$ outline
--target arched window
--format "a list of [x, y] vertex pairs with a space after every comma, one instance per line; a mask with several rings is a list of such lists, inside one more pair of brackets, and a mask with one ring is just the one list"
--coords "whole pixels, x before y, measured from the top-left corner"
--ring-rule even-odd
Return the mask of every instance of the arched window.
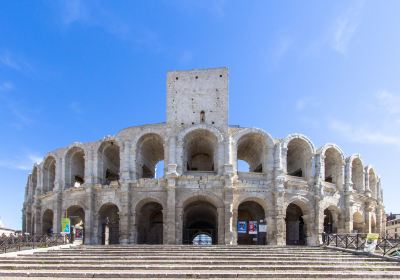
[[312, 163], [312, 152], [310, 147], [308, 143], [304, 140], [300, 138], [295, 138], [290, 141], [288, 145], [287, 154], [287, 174], [293, 176], [306, 178], [310, 172]]
[[115, 182], [119, 180], [120, 168], [120, 150], [118, 145], [113, 141], [107, 141], [102, 144], [99, 150], [98, 155], [99, 160], [98, 162], [99, 166], [98, 169], [99, 173], [99, 177], [101, 180], [102, 184], [109, 184]]
[[37, 168], [35, 165], [32, 172], [31, 181], [31, 185], [32, 187], [31, 192], [31, 196], [34, 197], [36, 193], [37, 183]]
[[[137, 178], [153, 178], [160, 177], [156, 175], [163, 174], [164, 167], [162, 162], [164, 159], [164, 150], [163, 139], [159, 135], [152, 133], [147, 134], [140, 138], [137, 145], [136, 161], [137, 169]], [[161, 168], [161, 170], [157, 170], [157, 167]]]
[[55, 157], [50, 156], [48, 157], [47, 157], [43, 165], [43, 192], [46, 193], [54, 190], [56, 174], [56, 162], [54, 158]]
[[66, 184], [66, 188], [71, 187], [77, 187], [81, 186], [84, 182], [85, 172], [85, 168], [84, 149], [77, 147], [73, 147], [67, 153], [65, 162], [66, 164], [66, 168], [65, 172], [66, 178], [65, 180]]
[[342, 161], [340, 153], [334, 148], [328, 148], [325, 152], [325, 157], [324, 161], [325, 169], [325, 178], [324, 178], [326, 182], [334, 183], [335, 184], [341, 181], [342, 171]]
[[184, 160], [185, 166], [187, 171], [216, 171], [217, 155], [217, 147], [218, 143], [215, 135], [209, 131], [204, 129], [198, 129], [191, 132], [185, 136], [184, 141]]
[[[240, 138], [237, 144], [237, 153], [238, 167], [238, 171], [253, 172], [259, 172], [259, 173], [263, 172], [263, 165], [265, 154], [265, 140], [263, 136], [259, 134], [255, 133], [250, 133], [245, 135]], [[249, 165], [247, 170], [240, 169], [241, 165], [239, 163], [240, 160], [245, 162]]]

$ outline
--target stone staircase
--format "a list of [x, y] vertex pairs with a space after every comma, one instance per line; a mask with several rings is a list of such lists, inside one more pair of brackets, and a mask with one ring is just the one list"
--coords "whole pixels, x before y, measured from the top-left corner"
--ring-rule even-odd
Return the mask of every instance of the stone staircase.
[[0, 279], [9, 278], [19, 279], [27, 277], [72, 278], [223, 278], [293, 278], [297, 279], [308, 278], [326, 279], [361, 278], [400, 278], [400, 263], [375, 257], [353, 255], [349, 253], [314, 247], [244, 246], [206, 246], [150, 245], [120, 246], [116, 245], [104, 246], [81, 246], [72, 248], [55, 250], [14, 257], [0, 257]]

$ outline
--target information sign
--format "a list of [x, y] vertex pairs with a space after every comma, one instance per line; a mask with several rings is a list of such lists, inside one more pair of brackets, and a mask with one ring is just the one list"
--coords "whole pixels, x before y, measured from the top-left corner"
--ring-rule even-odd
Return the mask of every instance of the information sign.
[[61, 221], [61, 232], [66, 234], [70, 234], [70, 219], [68, 218], [62, 218]]

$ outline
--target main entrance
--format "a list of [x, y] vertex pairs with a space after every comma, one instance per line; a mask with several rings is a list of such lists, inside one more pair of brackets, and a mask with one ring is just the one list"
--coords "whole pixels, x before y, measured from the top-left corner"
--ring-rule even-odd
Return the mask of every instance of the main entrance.
[[303, 218], [303, 213], [300, 207], [293, 203], [292, 203], [287, 207], [286, 214], [286, 245], [306, 245], [305, 238], [305, 226]]
[[213, 244], [217, 244], [217, 238], [218, 234], [217, 229], [217, 209], [213, 205], [208, 202], [204, 201], [196, 201], [191, 203], [184, 208], [183, 223], [183, 236], [182, 238], [183, 244], [195, 244], [201, 245], [206, 244], [208, 245]]
[[238, 222], [239, 226], [244, 225], [240, 230], [238, 228], [238, 237], [237, 241], [238, 245], [266, 245], [266, 230], [263, 230], [266, 228], [265, 217], [265, 212], [261, 205], [256, 202], [251, 201], [247, 201], [240, 204], [238, 208]]

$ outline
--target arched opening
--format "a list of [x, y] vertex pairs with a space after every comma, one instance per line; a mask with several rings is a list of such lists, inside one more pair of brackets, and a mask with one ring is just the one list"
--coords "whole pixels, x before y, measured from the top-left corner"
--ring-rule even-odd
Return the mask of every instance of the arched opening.
[[185, 166], [187, 171], [216, 171], [217, 155], [217, 149], [218, 143], [217, 139], [215, 135], [209, 131], [204, 129], [198, 129], [191, 132], [185, 136], [184, 141], [184, 158]]
[[194, 238], [199, 234], [206, 234], [210, 236], [212, 240], [212, 244], [217, 244], [217, 231], [218, 227], [217, 216], [217, 208], [208, 202], [199, 200], [191, 203], [184, 208], [183, 221], [183, 244], [193, 244]]
[[363, 184], [363, 166], [361, 161], [359, 158], [355, 158], [352, 162], [352, 173], [351, 180], [352, 178], [353, 187], [355, 190], [362, 191], [364, 187]]
[[46, 193], [54, 190], [55, 182], [56, 174], [55, 176], [56, 170], [56, 161], [53, 156], [48, 156], [50, 157], [47, 157], [43, 165], [43, 192]]
[[287, 154], [287, 174], [293, 176], [307, 178], [309, 171], [311, 167], [312, 152], [308, 143], [304, 140], [299, 138], [295, 138], [290, 141], [288, 145]]
[[51, 236], [53, 233], [53, 221], [54, 215], [52, 210], [48, 209], [43, 213], [42, 222], [42, 234], [45, 235]]
[[163, 208], [159, 203], [155, 202], [149, 202], [142, 206], [137, 213], [137, 225], [138, 237], [137, 244], [163, 244]]
[[99, 166], [99, 177], [101, 180], [102, 184], [108, 185], [114, 182], [118, 184], [120, 171], [120, 149], [118, 145], [113, 141], [107, 141], [102, 144], [99, 150], [98, 154], [99, 162], [98, 160]]
[[306, 245], [305, 231], [305, 224], [303, 218], [303, 212], [301, 208], [295, 204], [292, 203], [288, 205], [286, 212], [286, 245]]
[[99, 231], [101, 234], [101, 244], [104, 245], [115, 244], [119, 244], [119, 209], [115, 204], [109, 203], [102, 206], [99, 211], [99, 224], [100, 228]]
[[158, 134], [150, 133], [152, 134], [147, 134], [141, 137], [137, 145], [136, 161], [137, 169], [137, 178], [156, 178], [158, 173], [157, 166], [159, 162], [164, 160], [164, 147], [163, 140]]
[[[265, 141], [264, 136], [256, 133], [250, 133], [245, 135], [240, 138], [237, 144], [237, 161], [241, 160], [246, 162], [249, 167], [247, 170], [241, 170], [238, 168], [238, 171], [253, 172], [259, 172], [259, 173], [263, 172], [263, 165], [265, 154]], [[238, 167], [240, 167], [239, 163]]]
[[373, 169], [371, 168], [369, 171], [369, 177], [368, 175], [369, 181], [369, 187], [371, 192], [371, 196], [374, 198], [378, 197], [377, 196], [377, 181], [375, 173]]
[[193, 239], [192, 244], [195, 245], [212, 245], [212, 236], [206, 233], [198, 233]]
[[66, 211], [65, 216], [69, 218], [71, 227], [70, 231], [71, 231], [70, 235], [72, 241], [77, 240], [82, 240], [84, 243], [85, 233], [85, 213], [84, 209], [80, 206], [76, 205], [75, 205], [68, 207]]
[[364, 219], [361, 213], [359, 212], [355, 212], [353, 215], [353, 232], [356, 233], [362, 233], [364, 230], [364, 225], [365, 227], [364, 220]]
[[337, 226], [335, 221], [334, 220], [333, 214], [331, 210], [328, 208], [324, 210], [324, 225], [323, 223], [324, 228], [324, 232], [327, 234], [336, 233], [337, 231]]
[[342, 161], [340, 153], [334, 148], [328, 148], [325, 152], [325, 157], [324, 161], [325, 169], [325, 176], [324, 180], [331, 183], [336, 184], [341, 181], [342, 167]]
[[85, 172], [85, 168], [84, 149], [77, 147], [73, 147], [67, 152], [65, 162], [66, 166], [65, 175], [66, 176], [65, 180], [67, 188], [72, 187], [80, 187], [84, 182]]
[[252, 201], [247, 201], [240, 204], [238, 208], [238, 238], [237, 243], [240, 245], [266, 245], [266, 237], [267, 233], [264, 230], [266, 224], [265, 217], [265, 212], [262, 206], [256, 202]]
[[36, 165], [33, 169], [31, 179], [32, 188], [31, 191], [31, 196], [34, 197], [36, 193], [37, 183], [37, 169]]

